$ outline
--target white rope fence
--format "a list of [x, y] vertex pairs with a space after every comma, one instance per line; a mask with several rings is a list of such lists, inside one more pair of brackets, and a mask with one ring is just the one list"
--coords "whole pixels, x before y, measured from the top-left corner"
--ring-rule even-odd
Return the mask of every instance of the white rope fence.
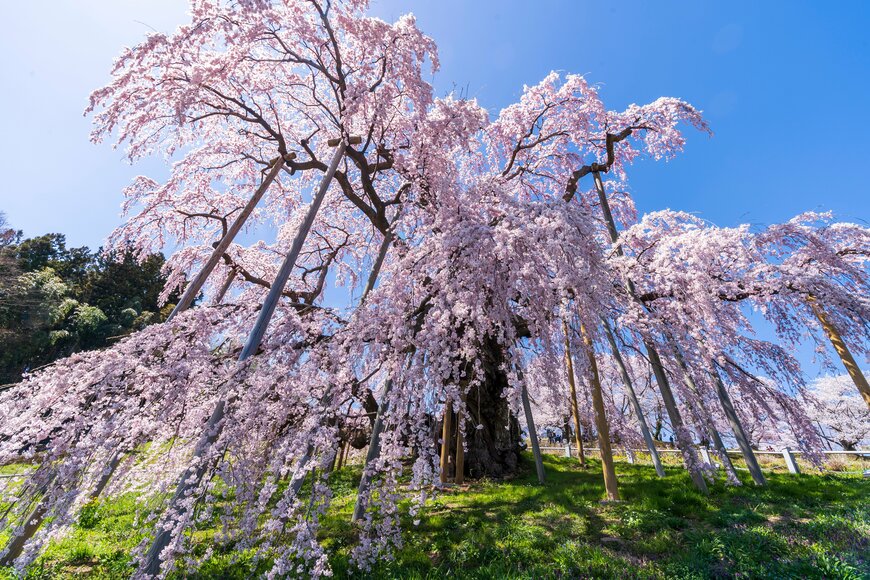
[[[855, 471], [826, 470], [842, 474], [862, 474], [866, 477], [870, 477], [870, 450], [844, 451], [826, 450], [821, 453], [826, 456], [838, 456], [853, 457], [860, 462], [868, 462], [867, 468]], [[789, 473], [800, 474], [800, 468], [797, 459], [803, 453], [786, 448], [780, 451], [764, 451], [760, 450], [754, 451], [755, 455], [776, 456], [780, 457]], [[553, 454], [562, 454], [566, 457], [573, 457], [576, 449], [573, 445], [567, 444], [562, 446], [540, 446], [541, 451]], [[632, 464], [638, 462], [634, 454], [650, 454], [648, 449], [625, 449], [627, 461]], [[698, 447], [699, 451], [704, 460], [718, 468], [719, 466], [714, 463], [715, 454], [711, 454], [710, 450], [705, 447]], [[680, 454], [679, 449], [663, 448], [657, 448], [658, 454]], [[740, 449], [727, 450], [728, 455], [738, 458], [742, 457]], [[597, 447], [584, 447], [585, 452], [600, 452]], [[745, 468], [735, 466], [735, 468], [744, 471], [749, 471]]]

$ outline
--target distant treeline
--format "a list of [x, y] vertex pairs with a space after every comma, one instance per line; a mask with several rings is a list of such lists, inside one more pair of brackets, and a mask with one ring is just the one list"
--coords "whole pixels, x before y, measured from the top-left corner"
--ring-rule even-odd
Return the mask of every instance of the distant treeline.
[[143, 261], [138, 261], [130, 250], [105, 254], [100, 250], [93, 252], [87, 247], [68, 248], [64, 234], [53, 233], [23, 240], [22, 232], [7, 228], [4, 214], [0, 213], [0, 385], [19, 381], [23, 372], [31, 370], [78, 351], [101, 348], [129, 332], [166, 319], [177, 297], [171, 296], [168, 304], [161, 307], [157, 300], [166, 280], [160, 272], [166, 258], [161, 254], [151, 254]]

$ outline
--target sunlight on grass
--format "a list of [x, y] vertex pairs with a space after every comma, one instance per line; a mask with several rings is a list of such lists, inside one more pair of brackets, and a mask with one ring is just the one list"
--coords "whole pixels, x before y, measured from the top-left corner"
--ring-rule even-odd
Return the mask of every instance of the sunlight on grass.
[[[650, 466], [617, 463], [623, 502], [604, 504], [600, 464], [592, 459], [590, 468], [582, 471], [574, 459], [546, 456], [547, 485], [538, 486], [528, 458], [524, 475], [508, 482], [478, 482], [463, 488], [450, 488], [430, 501], [418, 527], [406, 516], [405, 543], [393, 562], [384, 562], [365, 576], [376, 578], [563, 578], [567, 577], [638, 578], [784, 577], [859, 578], [870, 576], [870, 482], [854, 476], [769, 474], [769, 488], [755, 488], [747, 480], [742, 488], [727, 487], [720, 481], [712, 486], [709, 498], [695, 492], [685, 471], [670, 467], [667, 478], [658, 479]], [[27, 578], [124, 578], [130, 576], [129, 551], [143, 538], [133, 530], [136, 519], [144, 517], [144, 505], [129, 494], [88, 506], [68, 536], [53, 543], [29, 571]], [[355, 575], [348, 557], [356, 539], [349, 520], [360, 469], [357, 464], [333, 474], [330, 483], [336, 498], [324, 521], [321, 537], [331, 554], [331, 564], [337, 578]], [[250, 554], [235, 553], [230, 546], [220, 546], [195, 577], [246, 578], [266, 570], [269, 562], [255, 563]], [[211, 541], [216, 530], [203, 527], [195, 535], [203, 545]], [[13, 577], [7, 569], [0, 577]]]

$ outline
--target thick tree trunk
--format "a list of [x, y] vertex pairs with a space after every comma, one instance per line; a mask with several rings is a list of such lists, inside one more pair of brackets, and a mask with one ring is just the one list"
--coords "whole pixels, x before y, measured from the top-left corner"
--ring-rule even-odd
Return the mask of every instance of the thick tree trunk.
[[870, 385], [858, 365], [845, 343], [841, 335], [817, 301], [814, 297], [810, 296], [808, 301], [814, 313], [822, 326], [834, 348], [838, 354], [843, 364], [863, 398], [869, 409], [870, 407]]
[[487, 477], [497, 480], [518, 474], [520, 453], [520, 434], [518, 421], [512, 414], [506, 400], [502, 395], [508, 385], [506, 376], [501, 368], [504, 358], [500, 347], [493, 339], [486, 339], [481, 347], [480, 355], [483, 368], [483, 379], [481, 384], [470, 389], [466, 398], [466, 405], [469, 416], [465, 422], [466, 446], [464, 455], [465, 469], [464, 477], [475, 478]]
[[609, 324], [606, 320], [602, 319], [608, 341], [611, 348], [612, 355], [620, 371], [621, 376], [637, 419], [640, 426], [643, 438], [650, 453], [656, 472], [659, 477], [665, 477], [665, 472], [652, 436], [647, 425], [643, 412], [636, 394], [630, 377], [621, 354], [616, 343], [615, 338]]
[[[448, 406], [442, 426], [440, 457], [440, 481], [445, 484], [449, 478], [449, 458], [454, 428], [456, 435], [454, 482], [462, 485], [466, 475], [473, 478], [485, 477], [500, 478], [512, 476], [517, 472], [519, 463], [519, 427], [501, 394], [507, 385], [506, 377], [500, 367], [503, 357], [494, 341], [488, 340], [480, 350], [484, 369], [483, 384], [474, 388], [467, 398], [466, 404], [472, 419], [468, 421], [457, 415], [454, 426], [452, 404]], [[361, 299], [360, 306], [364, 304], [374, 285], [392, 240], [392, 235], [389, 231], [384, 237]], [[377, 416], [372, 427], [371, 439], [365, 465], [376, 459], [379, 453], [379, 437], [383, 428], [382, 411], [379, 406]], [[360, 483], [357, 502], [351, 520], [357, 521], [362, 515], [364, 507], [359, 500], [370, 480], [364, 476]], [[467, 453], [463, 444], [462, 430], [458, 423], [465, 420], [465, 433], [471, 435], [466, 444], [468, 448]], [[384, 396], [389, 392], [392, 382], [388, 381]]]
[[581, 325], [580, 329], [586, 349], [590, 370], [590, 382], [595, 418], [599, 439], [599, 447], [602, 464], [606, 494], [611, 502], [620, 500], [610, 441], [609, 428], [606, 416], [601, 384], [592, 341], [585, 328]]

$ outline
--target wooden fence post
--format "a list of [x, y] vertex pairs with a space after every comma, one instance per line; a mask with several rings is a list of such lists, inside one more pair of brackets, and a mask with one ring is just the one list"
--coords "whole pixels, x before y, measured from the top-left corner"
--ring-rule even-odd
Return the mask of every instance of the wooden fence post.
[[789, 472], [793, 474], [800, 474], [800, 470], [795, 458], [793, 454], [789, 448], [785, 448], [782, 452], [785, 462]]
[[704, 447], [700, 447], [700, 451], [702, 458], [704, 462], [710, 465], [715, 469], [718, 469], [718, 467], [712, 459], [710, 455], [709, 450], [705, 445]]

